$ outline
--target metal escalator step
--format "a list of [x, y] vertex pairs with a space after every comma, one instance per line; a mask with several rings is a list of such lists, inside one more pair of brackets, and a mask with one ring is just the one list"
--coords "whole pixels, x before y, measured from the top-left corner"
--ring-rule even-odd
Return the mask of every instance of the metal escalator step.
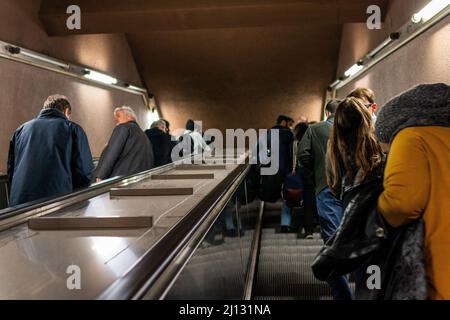
[[330, 291], [327, 284], [316, 279], [313, 275], [311, 268], [311, 263], [321, 248], [323, 243], [319, 235], [315, 235], [315, 239], [311, 240], [298, 239], [296, 234], [282, 234], [276, 233], [275, 229], [267, 229], [262, 230], [261, 243], [258, 266], [258, 270], [254, 296], [256, 300], [327, 300], [331, 299]]

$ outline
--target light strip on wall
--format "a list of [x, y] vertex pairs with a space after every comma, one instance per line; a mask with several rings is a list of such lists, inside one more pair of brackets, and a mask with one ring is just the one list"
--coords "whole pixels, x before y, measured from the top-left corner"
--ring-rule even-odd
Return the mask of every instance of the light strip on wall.
[[412, 16], [412, 22], [417, 24], [418, 23], [425, 22], [431, 19], [448, 6], [450, 5], [450, 0], [433, 0], [421, 10], [417, 13]]
[[369, 58], [373, 58], [374, 57], [380, 52], [396, 40], [397, 40], [400, 38], [400, 34], [399, 32], [395, 32], [390, 34], [389, 38], [384, 41], [377, 47], [368, 54]]
[[354, 64], [352, 67], [347, 70], [344, 74], [346, 77], [350, 77], [356, 74], [364, 68], [362, 65], [358, 64]]
[[119, 81], [115, 78], [105, 74], [95, 71], [87, 69], [85, 69], [86, 73], [84, 76], [85, 77], [92, 80], [103, 83], [107, 84], [116, 85], [118, 82]]
[[[440, 0], [441, 4], [441, 10], [437, 11], [438, 6], [433, 5], [434, 10], [430, 10], [431, 7], [424, 11], [428, 19], [426, 22], [421, 18], [422, 24], [410, 22], [406, 24], [397, 32], [392, 33], [389, 38], [365, 56], [362, 60], [364, 67], [357, 71], [355, 65], [347, 71], [345, 76], [340, 78], [338, 82], [337, 79], [333, 84], [328, 87], [328, 91], [335, 91], [340, 89], [348, 84], [361, 75], [369, 70], [378, 63], [395, 52], [414, 39], [425, 32], [438, 23], [450, 15], [450, 7], [448, 4], [450, 0]], [[395, 40], [400, 40], [394, 45], [389, 45]], [[446, 5], [442, 7], [442, 1], [445, 1]], [[430, 12], [433, 12], [433, 16], [430, 19]], [[347, 74], [355, 73], [348, 77]], [[426, 8], [426, 6], [421, 12]]]
[[8, 45], [6, 45], [5, 48], [11, 55], [21, 56], [26, 57], [56, 66], [67, 70], [70, 68], [69, 64], [65, 63], [62, 62], [58, 60], [41, 54], [36, 53], [32, 51], [24, 49], [19, 47]]
[[128, 84], [125, 86], [131, 90], [143, 92], [147, 92], [147, 90], [133, 85]]
[[150, 109], [147, 89], [128, 84], [109, 75], [81, 66], [68, 63], [43, 54], [38, 53], [31, 50], [14, 45], [0, 40], [0, 58], [3, 58], [26, 64], [53, 72], [80, 79], [90, 82], [107, 86], [119, 90], [138, 95], [142, 97], [146, 106]]

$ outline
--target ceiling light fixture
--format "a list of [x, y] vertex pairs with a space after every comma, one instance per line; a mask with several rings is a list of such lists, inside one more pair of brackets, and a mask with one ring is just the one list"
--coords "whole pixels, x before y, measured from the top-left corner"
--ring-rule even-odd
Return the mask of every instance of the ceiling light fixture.
[[131, 90], [137, 91], [145, 93], [147, 92], [147, 90], [143, 88], [135, 86], [130, 84], [126, 84], [126, 87]]
[[52, 65], [60, 67], [60, 68], [68, 70], [70, 68], [69, 64], [61, 62], [61, 61], [51, 58], [47, 56], [36, 53], [16, 46], [7, 45], [5, 48], [11, 55], [20, 55], [26, 57], [46, 63]]
[[401, 32], [395, 32], [390, 34], [389, 38], [384, 41], [378, 46], [368, 54], [369, 58], [373, 58], [374, 57], [380, 52], [393, 42], [399, 39], [401, 34], [399, 33]]
[[364, 66], [358, 62], [348, 69], [344, 74], [346, 78], [353, 76], [359, 72], [364, 68]]
[[412, 16], [412, 22], [416, 24], [421, 23], [423, 23], [431, 19], [448, 6], [450, 5], [450, 0], [433, 0], [421, 10], [417, 13]]
[[118, 80], [115, 78], [99, 72], [87, 69], [85, 69], [85, 72], [84, 77], [88, 78], [88, 79], [92, 80], [111, 85], [114, 85], [118, 83]]

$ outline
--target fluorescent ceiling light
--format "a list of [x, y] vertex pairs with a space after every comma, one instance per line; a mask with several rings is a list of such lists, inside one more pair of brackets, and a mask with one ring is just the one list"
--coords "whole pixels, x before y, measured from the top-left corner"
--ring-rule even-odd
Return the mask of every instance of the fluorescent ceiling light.
[[379, 46], [369, 53], [369, 55], [372, 59], [375, 56], [390, 44], [393, 41], [389, 38], [384, 41]]
[[364, 68], [362, 65], [354, 64], [352, 67], [347, 70], [344, 74], [346, 77], [350, 77], [356, 74]]
[[419, 12], [413, 15], [412, 20], [413, 23], [417, 23], [424, 22], [428, 21], [444, 9], [449, 5], [450, 5], [450, 0], [433, 0]]
[[63, 68], [68, 70], [71, 67], [66, 63], [64, 63], [56, 59], [43, 55], [18, 47], [8, 45], [5, 48], [10, 54], [15, 55], [19, 55], [43, 62], [49, 64]]
[[341, 81], [342, 80], [337, 79], [339, 80], [337, 80], [330, 85], [331, 88], [333, 88], [337, 86]]
[[147, 90], [143, 88], [132, 85], [128, 85], [127, 88], [135, 91], [144, 92], [144, 93], [148, 91]]
[[390, 34], [389, 38], [385, 40], [377, 47], [368, 54], [369, 57], [372, 58], [375, 56], [393, 42], [399, 39], [401, 35], [399, 32], [395, 32]]
[[86, 69], [87, 74], [84, 75], [85, 77], [89, 79], [107, 84], [117, 84], [118, 82], [118, 80], [117, 79], [102, 73], [96, 71], [88, 70]]

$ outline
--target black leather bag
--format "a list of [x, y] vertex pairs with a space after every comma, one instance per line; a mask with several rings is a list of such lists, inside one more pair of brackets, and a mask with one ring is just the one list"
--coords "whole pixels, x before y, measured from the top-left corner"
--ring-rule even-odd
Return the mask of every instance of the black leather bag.
[[363, 265], [371, 256], [375, 252], [380, 249], [382, 245], [388, 238], [392, 232], [392, 229], [377, 212], [377, 200], [383, 189], [380, 177], [366, 182], [351, 191], [350, 199], [346, 207], [342, 223], [336, 234], [326, 243], [316, 257], [312, 265], [312, 269], [315, 277], [320, 280], [326, 281], [336, 277], [348, 274], [354, 271]]
[[349, 274], [361, 268], [373, 265], [378, 266], [381, 271], [381, 290], [362, 290], [357, 298], [365, 300], [422, 300], [427, 298], [427, 285], [424, 258], [424, 224], [422, 218], [399, 228], [391, 228], [377, 210], [377, 205], [379, 196], [383, 190], [381, 177], [378, 177], [353, 189], [347, 197], [347, 203], [342, 223], [338, 231], [325, 245], [316, 257], [312, 265], [314, 276], [320, 280], [327, 281], [335, 277]]

